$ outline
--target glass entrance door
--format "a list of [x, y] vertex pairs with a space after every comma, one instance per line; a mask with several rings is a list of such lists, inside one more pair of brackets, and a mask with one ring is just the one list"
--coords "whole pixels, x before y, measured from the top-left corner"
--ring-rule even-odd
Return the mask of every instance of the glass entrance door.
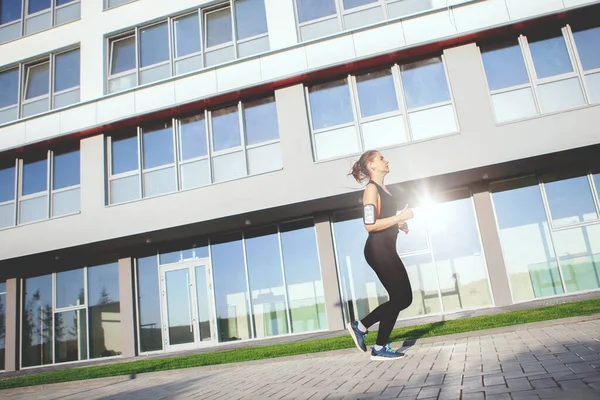
[[163, 313], [163, 335], [166, 351], [190, 349], [211, 344], [216, 337], [215, 333], [212, 303], [212, 289], [209, 263], [196, 260], [192, 263], [180, 263], [161, 267], [161, 298]]

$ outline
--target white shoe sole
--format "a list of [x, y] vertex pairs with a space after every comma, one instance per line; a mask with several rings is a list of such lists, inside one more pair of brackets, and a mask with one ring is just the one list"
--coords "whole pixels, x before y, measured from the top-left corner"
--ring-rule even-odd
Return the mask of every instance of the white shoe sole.
[[399, 357], [391, 357], [375, 356], [371, 355], [370, 358], [374, 361], [392, 361], [399, 360], [405, 358], [405, 355], [403, 355]]
[[367, 350], [363, 350], [359, 345], [357, 341], [356, 335], [350, 323], [347, 324], [347, 329], [349, 332], [355, 344], [359, 351], [364, 352], [368, 351]]

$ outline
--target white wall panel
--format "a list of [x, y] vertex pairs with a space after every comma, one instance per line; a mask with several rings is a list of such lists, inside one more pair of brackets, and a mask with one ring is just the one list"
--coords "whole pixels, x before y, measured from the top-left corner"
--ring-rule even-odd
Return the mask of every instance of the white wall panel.
[[195, 75], [175, 80], [175, 102], [179, 104], [206, 97], [216, 93], [217, 91], [217, 86], [216, 71], [213, 69]]
[[25, 137], [25, 122], [14, 124], [0, 129], [0, 149], [4, 149], [16, 147], [21, 145], [26, 142]]
[[312, 44], [306, 47], [306, 52], [308, 65], [308, 69], [324, 67], [349, 60], [355, 57], [354, 44], [351, 34], [346, 36], [338, 37], [333, 39]]
[[216, 70], [217, 80], [217, 88], [219, 92], [224, 92], [229, 91], [235, 88], [240, 88], [259, 83], [261, 80], [261, 68], [259, 59], [254, 59], [252, 60], [246, 61], [227, 66]]
[[472, 31], [509, 22], [510, 19], [506, 5], [505, 0], [488, 0], [473, 4], [468, 7], [458, 7], [453, 10], [454, 20], [460, 33]]
[[409, 45], [422, 42], [426, 42], [454, 35], [456, 35], [457, 31], [450, 13], [446, 10], [426, 15], [420, 17], [416, 17], [403, 21], [403, 25], [406, 42]]
[[266, 15], [269, 32], [273, 32], [269, 36], [269, 41], [271, 50], [275, 50], [285, 48], [293, 45], [298, 42], [296, 27], [296, 21], [294, 13], [294, 8], [293, 1], [271, 0], [265, 0]]
[[294, 49], [280, 52], [269, 55], [265, 55], [260, 58], [262, 80], [267, 81], [278, 78], [295, 74], [305, 71], [308, 67], [306, 56], [306, 52], [304, 47]]
[[113, 121], [134, 115], [135, 111], [135, 97], [133, 92], [127, 93], [101, 100], [97, 105], [97, 121], [99, 124]]
[[511, 20], [518, 20], [538, 15], [540, 15], [560, 10], [564, 8], [563, 1], [561, 0], [506, 0]]
[[28, 120], [25, 123], [25, 137], [27, 142], [35, 142], [59, 135], [60, 129], [60, 116], [57, 112], [52, 114], [44, 115], [40, 117]]
[[143, 113], [164, 108], [171, 106], [175, 103], [175, 85], [172, 81], [149, 87], [135, 91], [135, 109], [136, 113]]
[[362, 57], [394, 50], [405, 46], [405, 42], [403, 29], [401, 21], [394, 23], [371, 29], [360, 31], [353, 34], [356, 57]]
[[94, 102], [92, 103], [65, 110], [60, 113], [60, 133], [63, 134], [75, 132], [82, 130], [82, 129], [96, 125], [97, 117], [97, 104]]

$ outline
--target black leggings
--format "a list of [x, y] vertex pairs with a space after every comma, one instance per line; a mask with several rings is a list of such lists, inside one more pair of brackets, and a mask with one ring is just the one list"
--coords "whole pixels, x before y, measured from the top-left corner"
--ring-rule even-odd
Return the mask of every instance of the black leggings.
[[380, 322], [376, 344], [382, 346], [389, 343], [391, 332], [400, 312], [410, 306], [413, 300], [412, 289], [407, 272], [396, 250], [396, 234], [384, 231], [369, 235], [365, 245], [364, 254], [367, 262], [372, 268], [387, 291], [389, 296], [389, 301], [380, 305], [360, 321], [367, 328], [378, 322]]

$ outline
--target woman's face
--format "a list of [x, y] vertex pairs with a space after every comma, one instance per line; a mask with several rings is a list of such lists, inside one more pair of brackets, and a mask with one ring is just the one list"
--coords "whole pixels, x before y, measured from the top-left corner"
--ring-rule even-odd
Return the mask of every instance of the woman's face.
[[373, 174], [384, 175], [389, 173], [389, 162], [385, 159], [381, 153], [377, 152], [372, 159], [369, 164], [369, 168], [370, 168]]

